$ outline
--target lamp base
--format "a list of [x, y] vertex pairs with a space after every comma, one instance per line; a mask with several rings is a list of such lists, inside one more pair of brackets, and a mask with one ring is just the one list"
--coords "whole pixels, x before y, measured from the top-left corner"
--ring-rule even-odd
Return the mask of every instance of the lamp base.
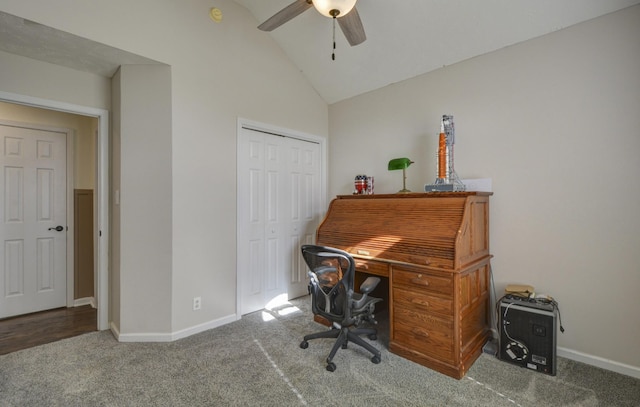
[[403, 189], [397, 192], [398, 193], [411, 193], [411, 191], [405, 188], [403, 188]]

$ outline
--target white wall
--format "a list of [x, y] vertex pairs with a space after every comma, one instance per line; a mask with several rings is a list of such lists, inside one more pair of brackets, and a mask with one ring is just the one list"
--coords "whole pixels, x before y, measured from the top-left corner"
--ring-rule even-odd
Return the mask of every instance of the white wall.
[[[172, 185], [172, 224], [166, 233], [172, 234], [171, 296], [162, 298], [162, 307], [170, 303], [170, 330], [169, 334], [204, 325], [235, 315], [236, 298], [236, 184], [236, 124], [240, 117], [326, 138], [328, 131], [328, 107], [267, 34], [255, 29], [258, 23], [248, 11], [231, 0], [218, 0], [215, 5], [224, 12], [222, 23], [213, 23], [207, 14], [213, 3], [203, 0], [180, 2], [169, 0], [114, 0], [107, 2], [79, 2], [71, 0], [46, 1], [0, 0], [0, 10], [67, 32], [164, 63], [171, 67], [171, 147], [169, 152], [164, 145], [161, 154], [170, 153], [171, 180], [165, 180]], [[70, 93], [67, 103], [86, 104], [82, 89], [57, 89], [57, 84], [31, 77], [22, 69], [14, 69], [8, 79], [0, 81], [0, 90], [16, 93], [25, 93], [50, 99]], [[119, 314], [131, 313], [130, 334], [144, 333], [146, 312], [145, 297], [119, 308]], [[202, 311], [192, 312], [192, 299], [195, 295], [202, 297]], [[150, 182], [156, 186], [157, 178], [152, 174], [141, 173], [139, 183]], [[116, 283], [125, 284], [125, 273], [138, 273], [135, 269], [121, 269]], [[136, 206], [144, 201], [144, 190], [129, 197]], [[145, 242], [132, 242], [131, 254], [139, 247], [146, 253]], [[147, 220], [134, 220], [132, 227], [145, 228]], [[140, 153], [141, 162], [154, 151]], [[13, 75], [21, 85], [13, 85]], [[54, 73], [63, 68], [51, 66]]]
[[[0, 90], [6, 92], [44, 99], [101, 109], [110, 109], [110, 79], [90, 73], [77, 71], [56, 65], [47, 63], [0, 51], [1, 68], [0, 73]], [[4, 11], [2, 0], [0, 0], [0, 10]]]
[[354, 175], [362, 173], [376, 177], [376, 193], [394, 193], [401, 187], [401, 173], [386, 171], [388, 159], [406, 156], [417, 162], [408, 169], [408, 188], [422, 192], [424, 184], [435, 181], [435, 159], [441, 114], [454, 114], [456, 129], [455, 163], [458, 174], [463, 178], [492, 177], [494, 194], [491, 200], [491, 248], [496, 289], [500, 296], [507, 283], [527, 283], [558, 300], [565, 332], [557, 337], [564, 354], [578, 358], [586, 355], [592, 362], [605, 361], [634, 367], [640, 374], [640, 301], [640, 263], [637, 256], [640, 245], [640, 184], [637, 180], [640, 170], [640, 6], [634, 7], [451, 66], [330, 106], [330, 162], [341, 165], [330, 165], [330, 196], [352, 192]]
[[171, 68], [161, 65], [122, 65], [114, 80], [113, 101], [118, 107], [119, 127], [113, 134], [112, 160], [119, 162], [119, 168], [112, 176], [113, 205], [113, 211], [119, 219], [119, 236], [113, 239], [112, 250], [118, 252], [119, 262], [113, 270], [118, 273], [119, 285], [113, 284], [114, 297], [119, 296], [120, 310], [118, 331], [122, 334], [120, 340], [134, 340], [140, 335], [163, 334], [171, 332], [172, 265], [172, 192], [171, 173], [172, 169], [171, 150]]

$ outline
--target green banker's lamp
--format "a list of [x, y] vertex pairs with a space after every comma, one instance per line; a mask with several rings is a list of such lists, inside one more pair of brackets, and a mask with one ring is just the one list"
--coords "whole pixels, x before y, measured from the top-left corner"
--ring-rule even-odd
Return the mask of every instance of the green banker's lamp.
[[406, 169], [414, 162], [407, 158], [397, 158], [389, 161], [388, 166], [388, 170], [397, 170], [402, 169], [403, 173], [403, 189], [397, 192], [402, 193], [412, 192], [406, 188]]

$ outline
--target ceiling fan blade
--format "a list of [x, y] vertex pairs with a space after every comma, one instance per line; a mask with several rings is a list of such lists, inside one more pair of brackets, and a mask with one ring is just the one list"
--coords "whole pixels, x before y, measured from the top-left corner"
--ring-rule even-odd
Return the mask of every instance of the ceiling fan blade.
[[366, 36], [362, 22], [355, 6], [351, 11], [344, 16], [337, 18], [340, 27], [348, 41], [351, 46], [358, 45], [366, 40]]
[[258, 29], [265, 31], [272, 31], [305, 11], [313, 6], [311, 0], [297, 0], [294, 2], [287, 6], [258, 26]]

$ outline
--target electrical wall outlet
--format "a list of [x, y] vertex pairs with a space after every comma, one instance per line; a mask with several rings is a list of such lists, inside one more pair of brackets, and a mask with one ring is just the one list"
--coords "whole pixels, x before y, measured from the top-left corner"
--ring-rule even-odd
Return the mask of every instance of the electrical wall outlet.
[[202, 309], [201, 308], [201, 297], [194, 297], [193, 300], [193, 309], [194, 311]]

